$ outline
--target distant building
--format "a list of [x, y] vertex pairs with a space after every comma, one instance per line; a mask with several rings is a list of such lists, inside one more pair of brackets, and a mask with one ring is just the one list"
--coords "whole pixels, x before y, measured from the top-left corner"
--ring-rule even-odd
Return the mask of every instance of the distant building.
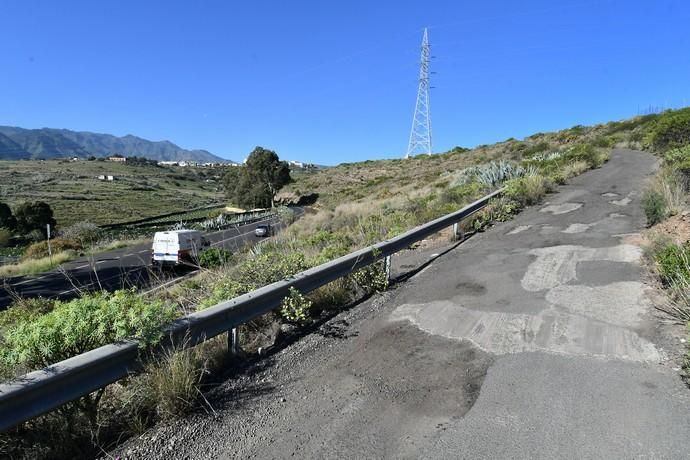
[[106, 178], [106, 176], [104, 175], [100, 175], [96, 177], [100, 180], [105, 180]]
[[109, 161], [118, 162], [126, 162], [127, 160], [127, 158], [123, 156], [116, 155], [108, 158]]
[[176, 161], [159, 161], [157, 164], [161, 166], [178, 166], [178, 162]]
[[110, 175], [108, 175], [107, 178], [108, 181], [114, 181], [114, 176]]

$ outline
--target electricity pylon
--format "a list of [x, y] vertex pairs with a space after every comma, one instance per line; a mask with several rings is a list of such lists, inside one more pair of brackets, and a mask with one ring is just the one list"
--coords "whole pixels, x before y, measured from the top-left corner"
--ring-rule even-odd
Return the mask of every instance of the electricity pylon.
[[416, 103], [406, 158], [419, 153], [425, 153], [430, 155], [432, 151], [432, 136], [430, 112], [429, 89], [429, 68], [431, 56], [427, 28], [425, 28], [423, 38], [421, 50], [421, 64], [418, 90]]

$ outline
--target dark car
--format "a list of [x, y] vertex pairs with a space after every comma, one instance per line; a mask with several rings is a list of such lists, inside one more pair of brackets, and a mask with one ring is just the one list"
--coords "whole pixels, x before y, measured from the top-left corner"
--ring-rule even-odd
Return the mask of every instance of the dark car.
[[257, 226], [255, 230], [255, 236], [260, 237], [264, 237], [271, 236], [272, 232], [272, 229], [270, 225], [266, 224], [262, 224], [262, 225]]

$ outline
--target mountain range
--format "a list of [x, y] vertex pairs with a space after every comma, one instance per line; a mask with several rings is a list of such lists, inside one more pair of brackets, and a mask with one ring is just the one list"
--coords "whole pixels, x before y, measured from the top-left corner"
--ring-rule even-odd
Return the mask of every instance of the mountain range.
[[184, 160], [202, 162], [231, 162], [204, 150], [190, 150], [184, 149], [169, 141], [151, 141], [131, 135], [119, 137], [113, 135], [88, 132], [80, 132], [63, 129], [44, 128], [38, 129], [29, 129], [7, 126], [0, 126], [0, 160], [71, 158], [105, 157], [117, 154], [125, 156], [137, 156], [159, 161], [179, 161]]

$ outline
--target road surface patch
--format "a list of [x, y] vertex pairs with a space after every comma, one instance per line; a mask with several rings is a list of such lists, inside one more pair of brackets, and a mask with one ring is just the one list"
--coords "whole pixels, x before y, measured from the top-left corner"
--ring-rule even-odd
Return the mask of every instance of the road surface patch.
[[584, 203], [570, 203], [566, 202], [566, 203], [555, 205], [550, 205], [546, 206], [540, 210], [540, 212], [549, 213], [554, 215], [558, 215], [572, 212], [582, 207]]
[[407, 304], [399, 306], [391, 315], [391, 321], [408, 321], [427, 333], [455, 340], [468, 340], [484, 351], [501, 355], [525, 352], [547, 352], [581, 356], [593, 356], [603, 358], [614, 358], [642, 362], [658, 362], [661, 358], [653, 344], [627, 328], [597, 320], [584, 315], [571, 313], [550, 308], [535, 315], [503, 312], [490, 312], [467, 309], [451, 301], [435, 301], [428, 304]]
[[561, 232], [564, 233], [570, 234], [575, 233], [580, 233], [584, 232], [588, 230], [593, 226], [596, 224], [589, 224], [575, 223], [573, 224], [572, 224], [564, 230]]
[[576, 270], [578, 262], [587, 261], [602, 260], [620, 262], [638, 262], [641, 256], [641, 249], [636, 246], [624, 244], [606, 248], [591, 248], [575, 245], [566, 245], [535, 249], [528, 251], [530, 255], [537, 256], [536, 260], [529, 265], [526, 272], [521, 281], [523, 289], [534, 292], [550, 289], [560, 285], [568, 283], [576, 278]]
[[514, 228], [514, 229], [507, 233], [508, 235], [512, 235], [520, 233], [527, 230], [531, 228], [531, 225], [522, 225]]

